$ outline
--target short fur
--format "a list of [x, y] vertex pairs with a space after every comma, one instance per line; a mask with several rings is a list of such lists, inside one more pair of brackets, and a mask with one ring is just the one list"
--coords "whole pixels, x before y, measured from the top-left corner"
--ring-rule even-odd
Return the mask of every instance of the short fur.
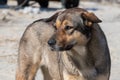
[[107, 43], [105, 36], [98, 23], [102, 21], [94, 14], [86, 11], [86, 10], [79, 8], [72, 8], [64, 11], [59, 12], [55, 14], [51, 17], [47, 19], [43, 19], [36, 21], [30, 25], [28, 27], [24, 33], [22, 38], [21, 39], [19, 49], [18, 62], [18, 66], [16, 76], [16, 80], [34, 80], [37, 70], [41, 67], [44, 76], [44, 80], [109, 80], [111, 63], [109, 51]]

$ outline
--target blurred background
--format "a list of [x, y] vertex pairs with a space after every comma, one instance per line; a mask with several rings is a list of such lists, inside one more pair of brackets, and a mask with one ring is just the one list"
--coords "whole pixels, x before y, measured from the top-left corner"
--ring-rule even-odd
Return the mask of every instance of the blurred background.
[[[8, 5], [8, 1], [16, 1], [17, 4], [16, 5], [17, 9], [19, 6], [19, 8], [29, 6], [35, 5], [33, 4], [38, 3], [38, 5], [42, 8], [48, 8], [49, 6], [49, 1], [57, 1], [61, 2], [63, 8], [68, 8], [77, 7], [78, 6], [80, 1], [92, 1], [102, 3], [113, 3], [111, 4], [115, 3], [120, 4], [120, 0], [0, 0], [0, 5], [4, 6], [7, 5]], [[33, 1], [32, 2], [32, 3], [29, 2]]]
[[[120, 37], [120, 0], [0, 0], [0, 80], [15, 80], [15, 72], [17, 64], [17, 59], [19, 42], [22, 35], [27, 26], [33, 22], [34, 21], [43, 18], [49, 17], [58, 11], [63, 10], [67, 8], [78, 7], [83, 8], [89, 11], [89, 12], [93, 12], [102, 20], [102, 24], [101, 22], [100, 25], [104, 32], [107, 38], [110, 51], [111, 55], [112, 64], [111, 71], [111, 75], [110, 80], [120, 80]], [[39, 70], [36, 77], [36, 80], [43, 80], [42, 74], [40, 70]]]

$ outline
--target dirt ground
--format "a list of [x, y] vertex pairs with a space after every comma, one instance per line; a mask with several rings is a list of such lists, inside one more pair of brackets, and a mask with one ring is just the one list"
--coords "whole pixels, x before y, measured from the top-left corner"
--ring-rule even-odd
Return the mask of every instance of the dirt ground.
[[[22, 9], [18, 10], [14, 10], [13, 7], [8, 7], [11, 6], [15, 6], [17, 2], [13, 1], [9, 1], [8, 3], [9, 6], [5, 7], [1, 8], [0, 9], [0, 80], [15, 80], [15, 71], [17, 62], [17, 58], [19, 41], [24, 31], [27, 26], [28, 25], [34, 21], [41, 18], [45, 18], [50, 16], [56, 12], [63, 9], [60, 2], [50, 2], [49, 8], [47, 9], [40, 9], [38, 8], [38, 4], [35, 4], [34, 7], [29, 7]], [[120, 52], [119, 54], [120, 50], [120, 7], [114, 4], [115, 5], [106, 4], [102, 4], [90, 2], [80, 2], [79, 8], [80, 7], [84, 8], [92, 12], [93, 12], [104, 22], [100, 23], [101, 27], [105, 33], [107, 38], [110, 51], [111, 55], [112, 64], [111, 71], [111, 75], [110, 80], [120, 80]], [[38, 73], [36, 77], [36, 80], [42, 80], [42, 76], [40, 71], [38, 71]]]

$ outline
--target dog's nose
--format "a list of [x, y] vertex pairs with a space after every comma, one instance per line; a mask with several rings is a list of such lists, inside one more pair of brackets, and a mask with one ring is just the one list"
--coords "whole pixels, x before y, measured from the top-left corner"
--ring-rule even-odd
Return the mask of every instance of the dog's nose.
[[50, 39], [48, 42], [49, 45], [52, 46], [50, 45], [55, 45], [56, 44], [56, 40], [54, 39]]

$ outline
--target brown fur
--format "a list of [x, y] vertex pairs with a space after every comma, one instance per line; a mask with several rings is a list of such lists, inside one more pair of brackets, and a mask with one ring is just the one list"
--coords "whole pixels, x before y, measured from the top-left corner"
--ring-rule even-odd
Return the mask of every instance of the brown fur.
[[79, 8], [74, 8], [59, 12], [47, 19], [43, 19], [36, 21], [30, 25], [28, 27], [24, 33], [22, 38], [21, 39], [19, 49], [18, 62], [18, 66], [16, 74], [16, 80], [34, 80], [37, 70], [41, 67], [44, 76], [44, 80], [109, 80], [110, 70], [110, 57], [106, 39], [104, 34], [97, 23], [102, 21], [101, 20], [95, 16], [95, 14], [87, 12], [86, 10]]

